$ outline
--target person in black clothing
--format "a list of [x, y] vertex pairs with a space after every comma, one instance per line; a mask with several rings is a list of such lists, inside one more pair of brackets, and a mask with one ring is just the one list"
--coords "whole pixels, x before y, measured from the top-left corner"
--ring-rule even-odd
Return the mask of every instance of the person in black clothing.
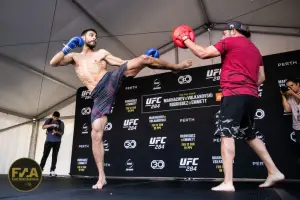
[[41, 169], [43, 170], [50, 152], [52, 148], [52, 162], [50, 170], [50, 176], [58, 176], [55, 172], [57, 160], [58, 153], [60, 148], [61, 140], [61, 138], [64, 133], [64, 123], [59, 119], [60, 117], [60, 113], [56, 111], [52, 114], [52, 118], [46, 120], [42, 128], [48, 130], [46, 131], [47, 137], [44, 146], [44, 150], [40, 165]]

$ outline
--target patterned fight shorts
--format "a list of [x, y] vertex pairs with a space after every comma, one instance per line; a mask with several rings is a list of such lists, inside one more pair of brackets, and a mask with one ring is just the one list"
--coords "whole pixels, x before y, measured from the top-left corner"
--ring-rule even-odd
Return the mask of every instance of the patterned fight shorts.
[[92, 110], [91, 117], [91, 123], [92, 123], [97, 119], [107, 115], [111, 114], [112, 107], [115, 101], [116, 95], [120, 87], [122, 82], [125, 77], [125, 72], [127, 67], [127, 63], [126, 61], [119, 69], [112, 72], [107, 72], [99, 82], [91, 93], [91, 98], [93, 99], [94, 103]]
[[260, 132], [256, 130], [254, 121], [256, 110], [256, 106], [255, 106], [257, 99], [256, 97], [248, 95], [237, 95], [235, 96], [227, 96], [223, 97], [221, 102], [220, 109], [215, 116], [215, 120], [216, 130], [214, 134], [215, 137], [231, 137], [235, 139], [240, 139], [251, 140], [256, 138], [256, 137], [264, 141], [264, 135]]

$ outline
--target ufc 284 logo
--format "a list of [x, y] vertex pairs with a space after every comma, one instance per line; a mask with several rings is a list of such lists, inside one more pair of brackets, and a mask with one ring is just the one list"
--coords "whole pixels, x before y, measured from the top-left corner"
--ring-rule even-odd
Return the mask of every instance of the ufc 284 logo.
[[160, 108], [161, 102], [162, 97], [154, 97], [152, 98], [147, 98], [146, 101], [146, 105], [144, 106], [149, 107], [152, 109]]
[[186, 172], [187, 171], [197, 171], [197, 167], [198, 165], [197, 160], [198, 162], [199, 158], [181, 158], [179, 168], [184, 168]]
[[81, 97], [81, 98], [86, 100], [91, 98], [91, 94], [90, 91], [86, 90], [84, 90], [83, 92], [82, 90]]
[[221, 69], [211, 69], [213, 70], [208, 70], [207, 72], [206, 79], [212, 79], [212, 81], [219, 81], [220, 79]]
[[130, 130], [128, 131], [137, 130], [138, 122], [139, 119], [127, 119], [129, 120], [124, 120], [123, 128]]
[[165, 147], [166, 141], [164, 141], [168, 138], [166, 137], [151, 137], [150, 139], [149, 146], [154, 147], [154, 149], [164, 149]]

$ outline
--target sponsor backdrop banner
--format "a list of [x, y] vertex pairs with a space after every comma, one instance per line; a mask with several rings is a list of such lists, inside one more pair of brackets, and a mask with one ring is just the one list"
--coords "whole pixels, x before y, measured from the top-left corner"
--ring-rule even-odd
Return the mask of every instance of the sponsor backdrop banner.
[[[219, 86], [220, 64], [189, 69], [177, 74], [167, 73], [146, 77], [125, 80], [120, 90], [104, 133], [105, 163], [105, 171], [107, 176], [141, 177], [184, 177], [207, 178], [223, 178], [223, 173], [220, 146], [220, 140], [212, 137], [215, 130], [214, 119], [215, 115], [218, 110], [221, 99], [221, 91]], [[283, 171], [287, 178], [294, 179], [300, 178], [299, 168], [300, 162], [292, 126], [291, 114], [284, 112], [281, 102], [280, 87], [287, 78], [300, 78], [299, 71], [300, 64], [299, 51], [295, 51], [263, 57], [266, 74], [266, 82], [259, 87], [260, 100], [257, 105], [257, 110], [255, 118], [257, 128], [265, 135], [263, 139], [278, 168]], [[87, 89], [83, 87], [77, 91], [76, 113], [70, 175], [93, 176], [98, 175], [92, 152], [90, 116], [93, 102]], [[245, 141], [236, 140], [236, 155], [234, 161], [234, 178], [265, 178], [267, 174], [266, 168], [261, 160], [250, 148]]]

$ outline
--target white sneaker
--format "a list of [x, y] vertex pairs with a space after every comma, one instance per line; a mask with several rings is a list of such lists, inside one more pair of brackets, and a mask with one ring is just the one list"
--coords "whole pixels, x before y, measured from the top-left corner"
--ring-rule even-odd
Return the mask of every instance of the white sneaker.
[[50, 173], [50, 177], [53, 177], [58, 175], [54, 172], [56, 171], [51, 171]]

